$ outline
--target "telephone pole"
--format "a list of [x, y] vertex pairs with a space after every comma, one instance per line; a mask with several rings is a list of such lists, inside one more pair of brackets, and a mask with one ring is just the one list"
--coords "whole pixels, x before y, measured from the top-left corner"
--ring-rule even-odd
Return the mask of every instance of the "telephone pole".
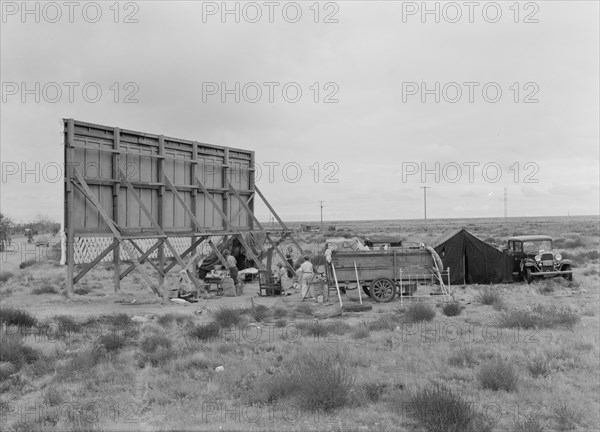
[[426, 190], [430, 188], [425, 186], [423, 187], [419, 187], [422, 188], [424, 191], [424, 217], [425, 227], [425, 231], [427, 231], [427, 216], [426, 209], [427, 211], [426, 202]]
[[320, 230], [323, 231], [323, 210], [324, 204], [323, 206], [324, 201], [319, 201], [320, 205]]

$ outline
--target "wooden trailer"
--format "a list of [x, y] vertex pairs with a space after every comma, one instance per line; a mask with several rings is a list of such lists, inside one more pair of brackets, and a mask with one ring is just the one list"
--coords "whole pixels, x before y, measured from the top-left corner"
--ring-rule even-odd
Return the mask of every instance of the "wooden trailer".
[[448, 293], [443, 283], [447, 278], [441, 266], [441, 261], [432, 248], [416, 247], [397, 247], [386, 250], [348, 251], [331, 251], [331, 262], [326, 264], [326, 275], [329, 286], [335, 288], [336, 277], [339, 284], [348, 286], [359, 285], [375, 302], [390, 302], [398, 292], [404, 295], [412, 295], [420, 284], [439, 284], [441, 294]]

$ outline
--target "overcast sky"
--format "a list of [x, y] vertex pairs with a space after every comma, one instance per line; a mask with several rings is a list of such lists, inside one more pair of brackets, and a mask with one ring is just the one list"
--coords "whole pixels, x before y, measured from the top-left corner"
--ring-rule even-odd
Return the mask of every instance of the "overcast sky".
[[[319, 220], [318, 200], [325, 200], [324, 217], [329, 220], [422, 218], [423, 214], [423, 186], [427, 186], [427, 212], [429, 218], [495, 217], [504, 215], [504, 188], [508, 193], [508, 216], [590, 215], [599, 213], [599, 7], [597, 1], [479, 2], [471, 8], [463, 3], [427, 2], [429, 13], [423, 14], [422, 2], [227, 2], [225, 15], [222, 2], [163, 1], [114, 2], [27, 3], [28, 14], [20, 2], [2, 2], [1, 43], [2, 102], [1, 106], [2, 212], [17, 220], [32, 219], [38, 211], [62, 220], [62, 184], [55, 170], [62, 162], [62, 117], [256, 151], [259, 170], [258, 185], [285, 220]], [[256, 211], [264, 221], [268, 213], [262, 207]]]

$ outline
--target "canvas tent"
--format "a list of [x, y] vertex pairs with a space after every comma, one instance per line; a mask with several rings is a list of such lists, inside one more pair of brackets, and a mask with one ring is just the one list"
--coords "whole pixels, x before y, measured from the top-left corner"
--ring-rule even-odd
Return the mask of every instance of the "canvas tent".
[[450, 274], [451, 284], [483, 284], [512, 282], [513, 258], [474, 236], [463, 228], [446, 234], [439, 238], [435, 243], [434, 248], [441, 258], [445, 269], [450, 267]]

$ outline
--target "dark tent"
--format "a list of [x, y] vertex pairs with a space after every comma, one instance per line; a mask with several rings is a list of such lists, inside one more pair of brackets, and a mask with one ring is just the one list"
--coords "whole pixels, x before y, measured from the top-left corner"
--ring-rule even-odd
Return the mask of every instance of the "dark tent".
[[513, 258], [474, 236], [463, 228], [456, 231], [445, 234], [436, 241], [434, 248], [441, 258], [445, 268], [450, 268], [450, 278], [451, 284], [483, 284], [512, 282]]

